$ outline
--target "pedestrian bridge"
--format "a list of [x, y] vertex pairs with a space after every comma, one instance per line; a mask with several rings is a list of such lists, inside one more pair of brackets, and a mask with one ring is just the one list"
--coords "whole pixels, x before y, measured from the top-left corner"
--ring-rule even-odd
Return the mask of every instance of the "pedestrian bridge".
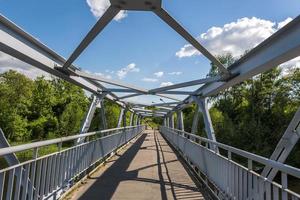
[[[300, 108], [298, 109], [270, 158], [263, 157], [219, 142], [216, 137], [209, 112], [208, 98], [259, 74], [271, 69], [300, 55], [300, 16], [297, 17], [231, 65], [227, 66], [222, 63], [212, 54], [162, 7], [160, 0], [110, 0], [110, 6], [78, 45], [67, 59], [62, 57], [16, 25], [4, 16], [0, 16], [0, 51], [54, 76], [81, 87], [93, 95], [90, 106], [83, 121], [79, 134], [55, 139], [14, 146], [10, 146], [0, 128], [0, 157], [6, 159], [8, 166], [0, 166], [0, 199], [117, 199], [229, 199], [244, 200], [264, 199], [293, 200], [300, 199], [300, 195], [291, 188], [290, 181], [300, 180], [300, 169], [284, 163], [300, 137]], [[148, 89], [84, 72], [73, 63], [106, 26], [121, 10], [152, 12], [187, 41], [216, 67], [218, 72], [215, 76], [198, 79], [163, 87]], [[107, 129], [103, 99], [110, 99], [121, 108], [117, 128]], [[182, 109], [193, 103], [198, 106], [192, 124], [191, 133], [185, 132]], [[154, 95], [161, 98], [162, 103], [145, 104], [126, 101], [129, 97]], [[102, 131], [88, 132], [97, 107], [100, 108]], [[163, 118], [158, 130], [151, 130], [145, 119], [153, 117]], [[206, 137], [198, 137], [197, 132], [199, 113], [202, 113]], [[20, 161], [16, 154], [22, 152], [32, 155], [30, 160]], [[55, 151], [46, 155], [40, 155], [41, 149], [55, 146]], [[178, 89], [200, 85], [195, 91], [178, 90]], [[130, 120], [126, 119], [126, 112], [131, 112]], [[179, 99], [178, 95], [184, 95], [185, 99]], [[174, 120], [175, 112], [177, 117], [176, 126]]]
[[[223, 144], [176, 129], [163, 126], [158, 130], [146, 130], [146, 125], [140, 125], [129, 127], [112, 129], [28, 144], [0, 149], [0, 156], [8, 156], [14, 153], [28, 150], [32, 153], [33, 159], [11, 166], [0, 171], [0, 199], [137, 199], [299, 199], [299, 194], [293, 192], [288, 189], [288, 177], [300, 178], [300, 170], [296, 168]], [[281, 174], [281, 182], [271, 181], [267, 178], [253, 169], [254, 161]], [[57, 145], [58, 151], [45, 156], [38, 157], [39, 149], [49, 145]], [[74, 146], [64, 149], [64, 143], [77, 140], [81, 138], [81, 143], [74, 142]], [[247, 160], [247, 164], [238, 162], [231, 158], [237, 156]]]

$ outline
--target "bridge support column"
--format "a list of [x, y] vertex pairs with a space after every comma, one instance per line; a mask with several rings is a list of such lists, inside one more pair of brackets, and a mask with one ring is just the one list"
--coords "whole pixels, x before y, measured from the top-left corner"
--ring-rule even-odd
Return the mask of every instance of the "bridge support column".
[[[290, 153], [295, 145], [296, 145], [300, 137], [300, 109], [299, 107], [293, 118], [276, 147], [270, 158], [272, 160], [274, 160], [278, 162], [284, 163]], [[276, 175], [277, 173], [279, 171], [270, 167], [266, 166], [263, 170], [262, 175], [263, 176], [267, 178], [268, 180], [272, 181]]]
[[173, 129], [174, 129], [174, 115], [175, 114], [171, 113], [169, 119], [169, 127]]
[[118, 128], [121, 127], [124, 113], [124, 108], [121, 108], [120, 112], [117, 126]]
[[[196, 102], [198, 106], [199, 112], [202, 112], [205, 126], [205, 130], [207, 135], [207, 138], [213, 141], [216, 141], [216, 139], [212, 123], [208, 108], [208, 102], [207, 98], [200, 98], [194, 97], [194, 101]], [[214, 145], [210, 145], [210, 148], [214, 150], [214, 151], [218, 151], [216, 146]]]
[[107, 129], [107, 123], [105, 113], [105, 109], [103, 100], [101, 100], [100, 105], [100, 110], [101, 120], [102, 128], [103, 130]]
[[[13, 166], [14, 165], [19, 164], [19, 161], [16, 155], [13, 153], [14, 154], [10, 154], [5, 156], [4, 157], [9, 166]], [[10, 147], [10, 145], [5, 136], [4, 133], [0, 127], [0, 148]]]
[[195, 111], [193, 120], [191, 133], [194, 134], [196, 134], [198, 130], [199, 115], [199, 108], [198, 107], [200, 106], [197, 106], [196, 110]]
[[127, 111], [128, 111], [126, 107], [124, 110], [124, 111], [122, 119], [123, 123], [123, 127], [126, 127], [127, 126], [126, 115]]
[[[82, 124], [79, 134], [83, 134], [87, 132], [89, 130], [91, 123], [92, 120], [97, 106], [99, 103], [101, 107], [101, 105], [102, 101], [105, 95], [104, 94], [100, 96], [93, 95], [92, 98], [93, 98], [87, 113]], [[77, 141], [77, 143], [79, 143], [83, 141], [85, 139], [83, 138], [79, 138]], [[103, 115], [104, 117], [101, 121], [106, 123], [104, 118], [105, 118], [105, 115]], [[104, 121], [102, 120], [104, 119]]]
[[183, 114], [182, 110], [178, 110], [180, 111], [177, 111], [177, 129], [184, 131], [184, 127]]
[[167, 126], [167, 121], [166, 116], [163, 120], [163, 126]]
[[134, 118], [134, 114], [135, 116], [134, 112], [131, 112], [130, 119], [130, 124], [128, 125], [133, 126], [134, 120], [133, 122]]

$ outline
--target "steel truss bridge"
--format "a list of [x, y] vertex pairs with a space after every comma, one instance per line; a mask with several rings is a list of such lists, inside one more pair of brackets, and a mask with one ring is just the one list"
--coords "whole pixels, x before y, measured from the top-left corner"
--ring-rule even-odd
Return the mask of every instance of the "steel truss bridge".
[[[146, 131], [141, 119], [145, 117], [160, 117], [164, 119], [159, 132], [175, 152], [183, 158], [184, 162], [209, 194], [209, 198], [215, 199], [300, 199], [300, 195], [289, 189], [289, 178], [300, 179], [300, 169], [284, 164], [286, 159], [300, 137], [300, 109], [297, 111], [270, 158], [260, 156], [217, 142], [208, 109], [207, 98], [241, 82], [292, 59], [300, 55], [300, 15], [253, 49], [233, 64], [229, 66], [225, 66], [204, 47], [180, 24], [161, 7], [161, 0], [110, 0], [111, 5], [87, 34], [70, 56], [65, 59], [3, 16], [0, 17], [0, 51], [64, 80], [74, 84], [92, 93], [93, 98], [81, 127], [80, 134], [72, 136], [15, 146], [10, 146], [1, 130], [0, 145], [0, 156], [7, 160], [9, 167], [0, 170], [0, 199], [58, 199], [64, 196], [76, 184], [105, 160], [125, 145], [137, 142]], [[143, 88], [84, 72], [73, 63], [106, 26], [122, 10], [135, 10], [155, 13], [157, 16], [198, 50], [218, 68], [219, 74], [214, 77], [200, 79], [148, 90]], [[103, 103], [104, 98], [112, 100], [122, 108], [119, 116], [118, 127], [111, 129], [106, 129], [105, 110]], [[184, 127], [182, 109], [192, 103], [198, 104], [198, 112], [195, 113], [191, 133], [184, 132]], [[154, 95], [169, 99], [169, 102], [147, 104], [130, 102], [125, 99], [141, 95]], [[104, 130], [93, 132], [88, 132], [96, 107], [100, 107]], [[200, 112], [203, 116], [207, 138], [203, 138], [196, 135], [197, 126]], [[44, 156], [39, 156], [39, 149], [53, 144], [57, 145], [57, 152]], [[19, 161], [15, 153], [32, 151], [32, 159], [24, 162]], [[231, 156], [239, 156], [248, 161], [246, 166], [234, 160]], [[261, 173], [256, 172], [253, 166], [254, 161], [264, 167]], [[183, 90], [173, 90], [198, 85], [198, 89], [192, 92]], [[63, 150], [63, 142], [75, 141], [72, 147]], [[130, 124], [126, 124], [126, 112], [131, 112]], [[183, 101], [178, 99], [174, 95], [187, 95]], [[174, 127], [174, 113], [177, 113], [177, 127]], [[130, 95], [119, 96], [115, 93], [130, 93]], [[147, 106], [155, 106], [155, 110], [146, 109]], [[280, 178], [276, 181], [273, 180], [277, 174]], [[113, 87], [104, 87], [104, 83]]]

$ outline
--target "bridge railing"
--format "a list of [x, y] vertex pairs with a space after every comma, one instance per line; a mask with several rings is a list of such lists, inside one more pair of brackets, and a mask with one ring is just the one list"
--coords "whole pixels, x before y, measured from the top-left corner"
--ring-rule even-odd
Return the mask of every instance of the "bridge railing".
[[[179, 130], [166, 127], [160, 127], [160, 131], [166, 138], [184, 157], [195, 171], [199, 174], [199, 178], [201, 178], [211, 190], [211, 191], [222, 199], [236, 199], [240, 200], [247, 199], [257, 199], [262, 200], [277, 199], [288, 200], [286, 199], [298, 200], [300, 199], [300, 195], [290, 190], [288, 186], [288, 177], [300, 180], [300, 169], [254, 154], [220, 143]], [[277, 182], [271, 181], [260, 175], [254, 167], [258, 165], [261, 166], [268, 166], [272, 168], [277, 169], [281, 176]], [[208, 147], [217, 147], [218, 151], [214, 150]], [[241, 159], [235, 159], [232, 157], [238, 157]]]
[[[146, 128], [142, 125], [138, 126], [125, 127], [105, 130], [55, 139], [4, 148], [0, 149], [0, 157], [14, 153], [32, 150], [33, 158], [19, 164], [0, 170], [0, 199], [57, 199], [68, 189], [76, 182], [93, 169], [106, 157], [143, 131]], [[39, 149], [50, 145], [57, 145], [59, 151], [40, 157], [38, 155]], [[62, 148], [64, 142], [73, 142], [75, 145], [67, 148]], [[76, 145], [76, 141], [80, 138], [84, 138], [84, 142]]]

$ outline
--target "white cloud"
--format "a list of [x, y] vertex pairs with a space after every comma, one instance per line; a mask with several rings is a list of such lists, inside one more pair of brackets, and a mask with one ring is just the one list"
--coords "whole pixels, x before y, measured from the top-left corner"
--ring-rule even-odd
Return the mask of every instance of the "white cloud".
[[29, 78], [34, 79], [38, 77], [43, 76], [48, 79], [52, 78], [51, 77], [51, 75], [39, 69], [17, 59], [11, 56], [0, 51], [0, 73], [2, 73], [10, 70], [14, 70], [18, 72], [23, 74]]
[[170, 75], [181, 75], [183, 73], [180, 71], [176, 71], [168, 73]]
[[142, 79], [142, 81], [147, 82], [156, 82], [159, 80], [155, 78], [148, 78], [146, 77]]
[[173, 85], [173, 83], [171, 82], [162, 82], [160, 85], [160, 87], [163, 87]]
[[123, 68], [117, 71], [117, 76], [120, 78], [118, 79], [122, 79], [125, 78], [128, 73], [131, 72], [139, 72], [140, 70], [141, 69], [137, 68], [135, 63], [132, 63]]
[[287, 24], [291, 21], [293, 20], [291, 19], [293, 18], [289, 17], [288, 18], [281, 22], [279, 22], [277, 28], [279, 29], [286, 25]]
[[[214, 55], [220, 55], [230, 53], [235, 57], [239, 57], [241, 55], [247, 50], [251, 49], [260, 43], [274, 33], [280, 28], [290, 21], [291, 21], [291, 18], [287, 18], [287, 19], [283, 21], [278, 23], [267, 20], [261, 19], [255, 17], [249, 18], [245, 17], [237, 20], [237, 21], [226, 24], [222, 27], [212, 27], [205, 32], [200, 35], [197, 39], [204, 46]], [[185, 44], [177, 53], [176, 51], [176, 56], [180, 58], [185, 57], [189, 57], [197, 55], [200, 55], [199, 51], [189, 44]]]
[[[87, 3], [90, 8], [90, 10], [92, 13], [96, 18], [100, 18], [104, 13], [110, 5], [110, 4], [109, 0], [86, 0]], [[127, 16], [127, 12], [123, 10], [122, 10], [115, 16], [114, 20], [119, 21]]]
[[155, 72], [154, 75], [158, 78], [163, 76], [164, 74], [164, 72], [162, 71], [158, 71], [160, 72]]

